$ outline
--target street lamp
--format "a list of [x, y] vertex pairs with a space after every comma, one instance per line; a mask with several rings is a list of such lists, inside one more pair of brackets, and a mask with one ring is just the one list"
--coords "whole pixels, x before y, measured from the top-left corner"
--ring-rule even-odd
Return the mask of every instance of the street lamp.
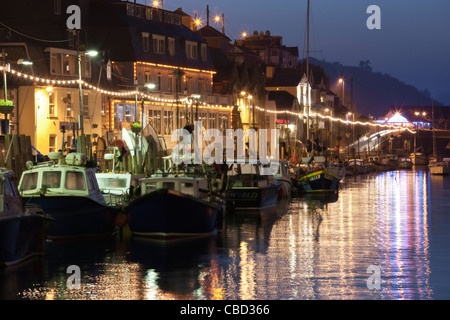
[[[253, 128], [255, 128], [255, 108], [252, 98], [253, 100], [253, 96], [251, 94], [244, 91], [241, 91], [241, 95], [248, 98], [249, 100], [249, 106], [251, 103], [252, 107], [252, 118]], [[253, 102], [250, 102], [251, 101]]]
[[342, 83], [342, 104], [345, 105], [345, 82], [343, 78], [339, 78], [339, 83]]
[[[81, 132], [81, 136], [84, 136], [84, 126], [83, 107], [83, 103], [82, 82], [81, 61], [81, 56], [79, 40], [80, 37], [79, 30], [77, 32], [77, 57], [78, 63], [79, 89], [80, 111], [79, 120], [79, 124]], [[90, 51], [85, 51], [84, 54], [91, 57], [95, 56], [99, 53], [98, 52], [93, 50], [88, 50]], [[77, 144], [78, 148], [79, 144]]]

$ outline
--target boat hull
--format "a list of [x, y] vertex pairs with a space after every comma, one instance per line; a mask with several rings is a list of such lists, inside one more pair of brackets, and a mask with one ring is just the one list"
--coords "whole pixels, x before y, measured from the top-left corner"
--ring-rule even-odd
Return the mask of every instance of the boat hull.
[[327, 171], [323, 170], [318, 171], [309, 173], [299, 178], [299, 184], [301, 191], [306, 192], [337, 192], [339, 184], [339, 178]]
[[111, 207], [87, 197], [81, 196], [46, 196], [42, 197], [36, 196], [34, 197], [24, 197], [24, 200], [40, 206], [53, 220], [49, 225], [47, 234], [48, 238], [52, 239], [81, 236], [101, 236], [110, 235], [119, 230], [114, 223], [114, 219], [120, 208]]
[[125, 208], [125, 212], [127, 216], [127, 220], [130, 230], [133, 234], [142, 236], [165, 237], [190, 236], [198, 236], [213, 233], [216, 229], [216, 223], [219, 216], [222, 212], [222, 207], [218, 204], [209, 202], [171, 190], [165, 189], [160, 189], [139, 197], [130, 202]]
[[449, 167], [445, 165], [429, 165], [429, 170], [432, 175], [446, 175], [450, 173], [450, 167]]
[[276, 205], [277, 200], [279, 191], [281, 187], [281, 183], [264, 187], [234, 187], [226, 191], [226, 198], [227, 208], [231, 209], [248, 210], [255, 210], [271, 207]]
[[22, 262], [24, 260], [34, 256], [39, 256], [44, 254], [44, 250], [46, 238], [46, 233], [48, 222], [48, 217], [43, 214], [31, 213], [22, 213], [20, 214], [10, 214], [0, 216], [0, 265], [9, 266]]
[[413, 165], [412, 162], [408, 161], [400, 161], [398, 164], [398, 168], [403, 169], [411, 169]]

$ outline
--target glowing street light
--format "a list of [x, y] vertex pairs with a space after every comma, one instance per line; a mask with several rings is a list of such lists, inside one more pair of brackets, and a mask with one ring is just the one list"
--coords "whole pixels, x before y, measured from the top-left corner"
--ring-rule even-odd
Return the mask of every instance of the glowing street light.
[[342, 96], [343, 94], [342, 101], [343, 101], [342, 104], [345, 105], [345, 82], [343, 78], [339, 78], [339, 81], [337, 82], [342, 83]]

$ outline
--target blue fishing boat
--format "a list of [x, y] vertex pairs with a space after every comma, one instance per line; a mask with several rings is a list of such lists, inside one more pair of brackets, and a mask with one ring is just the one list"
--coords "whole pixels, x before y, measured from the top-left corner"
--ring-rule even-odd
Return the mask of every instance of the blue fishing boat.
[[19, 190], [25, 201], [36, 204], [42, 207], [44, 211], [54, 219], [49, 225], [48, 237], [53, 239], [66, 237], [110, 235], [119, 230], [114, 222], [115, 216], [121, 207], [110, 206], [106, 203], [97, 183], [95, 175], [96, 169], [87, 167], [85, 155], [78, 153], [72, 153], [64, 157], [59, 153], [52, 153], [48, 155], [52, 161], [34, 166], [30, 164], [27, 170], [23, 172], [19, 184]]
[[13, 173], [1, 167], [0, 172], [0, 265], [7, 266], [13, 265], [19, 263], [28, 258], [39, 255], [43, 255], [46, 239], [46, 232], [49, 218], [40, 207], [33, 205], [25, 205], [20, 196], [13, 179]]
[[338, 190], [340, 178], [334, 173], [327, 170], [327, 169], [321, 161], [317, 162], [314, 161], [314, 158], [305, 158], [303, 162], [299, 167], [297, 173], [297, 185], [300, 192], [337, 192]]
[[233, 163], [228, 172], [228, 186], [226, 192], [226, 201], [227, 207], [231, 210], [257, 210], [275, 206], [278, 198], [279, 192], [281, 188], [281, 183], [275, 179], [269, 163], [266, 168], [266, 172], [263, 174], [262, 170], [265, 166], [260, 163]]
[[157, 174], [150, 177], [139, 179], [141, 195], [130, 202], [124, 209], [130, 230], [134, 235], [154, 237], [178, 237], [207, 235], [215, 232], [218, 219], [223, 214], [223, 202], [212, 194], [207, 179], [202, 177]]

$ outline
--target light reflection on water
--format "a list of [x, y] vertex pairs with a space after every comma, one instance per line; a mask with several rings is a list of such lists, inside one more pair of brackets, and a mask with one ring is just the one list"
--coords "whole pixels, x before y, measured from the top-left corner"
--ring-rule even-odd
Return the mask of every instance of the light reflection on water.
[[[439, 253], [435, 260], [447, 265], [432, 264], [432, 241], [431, 216], [444, 225], [449, 225], [445, 200], [450, 194], [448, 177], [431, 177], [426, 170], [389, 172], [345, 178], [338, 199], [315, 199], [295, 198], [284, 207], [281, 202], [276, 210], [236, 215], [228, 219], [225, 230], [214, 237], [184, 241], [159, 241], [126, 236], [122, 239], [74, 241], [55, 243], [49, 247], [44, 258], [32, 260], [22, 265], [0, 271], [2, 299], [115, 299], [140, 300], [205, 299], [209, 300], [240, 299], [248, 300], [259, 299], [275, 300], [303, 299], [448, 299], [448, 281], [443, 281], [444, 274], [434, 277], [433, 269], [448, 270], [448, 249], [445, 244], [434, 242], [434, 251]], [[66, 284], [67, 278], [66, 269], [68, 265], [79, 265], [82, 273], [81, 290], [68, 290]], [[366, 282], [372, 274], [367, 271], [369, 266], [379, 266], [381, 278], [380, 289], [369, 289]], [[445, 237], [442, 229], [433, 235], [438, 239]]]

